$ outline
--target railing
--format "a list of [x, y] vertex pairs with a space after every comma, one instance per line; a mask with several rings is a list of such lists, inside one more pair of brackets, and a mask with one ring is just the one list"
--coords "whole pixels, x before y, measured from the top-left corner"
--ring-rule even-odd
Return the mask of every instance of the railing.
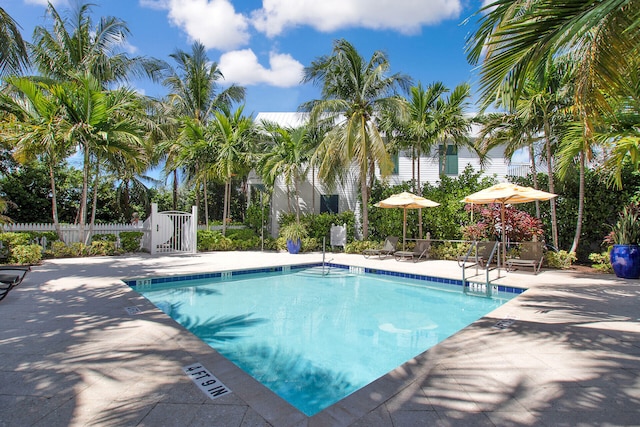
[[[490, 277], [490, 271], [496, 268], [498, 269], [498, 278], [500, 278], [501, 259], [500, 250], [501, 245], [500, 242], [495, 242], [488, 257], [484, 259], [485, 281], [482, 285], [481, 291], [487, 296], [491, 296], [492, 292], [492, 289]], [[478, 268], [480, 265], [480, 257], [478, 247], [478, 243], [489, 244], [486, 242], [482, 242], [474, 241], [470, 246], [467, 252], [463, 258], [459, 260], [459, 264], [462, 268], [463, 293], [472, 290], [466, 277], [466, 269], [472, 267], [476, 266], [476, 276], [478, 276]], [[496, 267], [490, 267], [494, 262], [495, 260]], [[468, 264], [471, 258], [472, 263]]]

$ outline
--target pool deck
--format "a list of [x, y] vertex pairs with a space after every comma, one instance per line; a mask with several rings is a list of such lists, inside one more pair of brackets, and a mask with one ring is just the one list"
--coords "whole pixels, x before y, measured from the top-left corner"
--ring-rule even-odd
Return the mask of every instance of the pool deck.
[[[217, 252], [194, 255], [156, 256], [149, 255], [50, 260], [34, 267], [22, 284], [10, 292], [0, 304], [0, 426], [273, 426], [277, 427], [300, 426], [621, 426], [640, 425], [640, 282], [603, 274], [587, 275], [571, 271], [542, 270], [536, 277], [529, 270], [504, 273], [498, 283], [530, 289], [466, 328], [313, 417], [306, 417], [210, 348], [123, 283], [120, 279], [190, 274], [322, 261], [322, 255], [250, 252]], [[428, 260], [416, 263], [332, 253], [326, 257], [334, 263], [460, 279], [462, 274], [456, 262]], [[181, 368], [199, 362], [233, 392], [211, 400], [188, 377]], [[129, 314], [131, 306], [139, 308], [139, 314]]]

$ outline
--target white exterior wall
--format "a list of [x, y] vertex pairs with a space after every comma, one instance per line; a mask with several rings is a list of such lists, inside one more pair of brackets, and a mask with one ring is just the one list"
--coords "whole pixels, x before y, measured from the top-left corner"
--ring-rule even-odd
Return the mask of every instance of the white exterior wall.
[[[313, 179], [311, 169], [304, 181], [298, 183], [301, 209], [301, 213], [320, 213], [320, 196], [338, 194], [338, 211], [342, 212], [350, 210], [358, 213], [359, 203], [357, 198], [359, 187], [357, 169], [354, 167], [344, 185], [340, 185], [334, 189], [327, 189], [317, 177], [317, 170], [315, 180], [315, 189], [312, 185]], [[287, 190], [283, 179], [277, 179], [272, 197], [270, 230], [273, 237], [278, 235], [278, 218], [280, 214], [289, 212], [287, 197]], [[308, 116], [304, 113], [281, 113], [259, 113], [255, 119], [256, 123], [263, 121], [269, 121], [277, 123], [283, 126], [296, 127], [305, 124]], [[484, 173], [489, 176], [495, 175], [499, 180], [504, 180], [509, 173], [509, 168], [505, 159], [503, 148], [495, 148], [489, 152], [490, 161], [485, 166]], [[421, 183], [429, 182], [435, 185], [439, 180], [439, 163], [437, 158], [427, 155], [423, 155], [420, 161]], [[412, 179], [412, 164], [409, 152], [399, 154], [399, 173], [389, 177], [388, 182], [394, 185]], [[480, 170], [479, 158], [467, 148], [459, 148], [458, 153], [458, 172], [462, 172], [469, 163], [476, 170]], [[291, 191], [291, 212], [295, 212], [295, 197], [293, 185]], [[473, 126], [472, 131], [472, 137], [477, 134], [477, 127]], [[255, 177], [249, 180], [250, 184], [258, 182]]]

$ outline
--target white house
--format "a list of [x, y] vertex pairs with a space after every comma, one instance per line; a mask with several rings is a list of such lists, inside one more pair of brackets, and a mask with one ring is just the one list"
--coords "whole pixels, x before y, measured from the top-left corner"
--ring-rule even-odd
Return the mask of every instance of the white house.
[[[302, 213], [313, 213], [353, 211], [358, 212], [358, 191], [359, 187], [357, 171], [353, 171], [344, 184], [332, 189], [325, 186], [317, 176], [317, 170], [310, 170], [304, 182], [299, 183], [300, 205]], [[482, 172], [489, 176], [495, 176], [500, 180], [505, 180], [507, 175], [520, 175], [528, 172], [528, 165], [507, 165], [502, 147], [489, 151], [490, 160]], [[466, 148], [457, 149], [453, 146], [449, 146], [445, 163], [447, 175], [455, 177], [470, 164], [475, 170], [482, 170], [478, 156]], [[272, 196], [270, 232], [276, 237], [278, 230], [278, 218], [281, 213], [289, 212], [289, 206], [295, 207], [295, 200], [288, 200], [288, 193], [293, 199], [293, 191], [288, 192], [284, 181], [280, 179], [276, 183]], [[308, 114], [299, 112], [260, 112], [255, 118], [255, 123], [273, 122], [282, 126], [295, 128], [304, 125], [308, 119]], [[394, 160], [396, 166], [394, 172], [388, 179], [389, 184], [399, 184], [412, 179], [412, 160], [409, 153], [401, 152]], [[429, 182], [435, 185], [439, 179], [440, 159], [436, 157], [423, 155], [420, 160], [420, 183]], [[249, 178], [249, 188], [262, 185], [260, 178], [253, 172]], [[478, 133], [478, 127], [474, 126], [471, 131], [472, 137]]]

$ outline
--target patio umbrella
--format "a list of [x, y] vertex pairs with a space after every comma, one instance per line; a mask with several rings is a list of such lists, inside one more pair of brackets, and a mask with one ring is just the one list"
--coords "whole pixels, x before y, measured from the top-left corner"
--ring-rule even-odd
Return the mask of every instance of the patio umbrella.
[[496, 203], [501, 205], [502, 242], [506, 244], [506, 229], [504, 219], [504, 208], [505, 204], [515, 204], [531, 202], [537, 200], [541, 201], [550, 200], [558, 195], [529, 187], [516, 185], [511, 183], [500, 183], [491, 187], [484, 189], [465, 197], [461, 202], [476, 204], [489, 204]]
[[403, 250], [405, 250], [406, 230], [406, 221], [407, 209], [414, 209], [439, 206], [439, 203], [427, 199], [409, 192], [404, 192], [395, 194], [375, 204], [373, 206], [384, 208], [403, 208], [404, 212], [403, 221]]

